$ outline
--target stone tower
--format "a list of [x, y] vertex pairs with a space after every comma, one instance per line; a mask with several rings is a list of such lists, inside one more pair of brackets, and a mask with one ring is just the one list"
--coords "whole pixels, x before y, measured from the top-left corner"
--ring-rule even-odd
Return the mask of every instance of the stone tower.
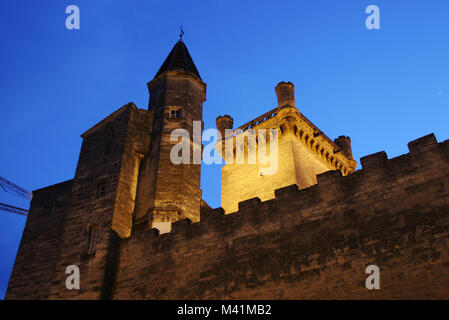
[[[193, 221], [198, 221], [200, 217], [201, 192], [200, 185], [201, 161], [194, 161], [194, 155], [201, 155], [202, 106], [206, 96], [206, 85], [202, 80], [198, 71], [183, 41], [180, 39], [173, 48], [153, 80], [148, 83], [150, 96], [148, 109], [154, 114], [153, 129], [151, 135], [150, 151], [141, 164], [135, 216], [136, 227], [145, 229], [154, 227], [165, 233], [170, 230], [171, 223], [187, 217]], [[190, 147], [190, 164], [174, 164], [170, 158], [171, 149], [178, 141], [170, 141], [170, 136], [174, 129], [185, 129], [189, 133]]]
[[[237, 141], [244, 141], [245, 162], [241, 164], [235, 163], [238, 161], [227, 161], [225, 156], [226, 165], [222, 167], [222, 206], [227, 213], [238, 211], [238, 202], [257, 197], [264, 201], [275, 198], [274, 190], [290, 185], [296, 184], [301, 190], [317, 183], [316, 175], [332, 170], [338, 170], [343, 175], [348, 175], [355, 170], [356, 164], [352, 156], [350, 137], [341, 136], [333, 141], [307, 119], [296, 107], [294, 91], [294, 85], [290, 82], [281, 82], [275, 87], [278, 103], [278, 107], [237, 128], [232, 136], [225, 137], [224, 130], [233, 128], [233, 119], [227, 115], [217, 117], [217, 128], [223, 137], [222, 143], [217, 143], [217, 149], [221, 147], [223, 156], [227, 139], [234, 146], [231, 152], [236, 160]], [[254, 144], [258, 150], [260, 143], [259, 129], [275, 130], [277, 138], [275, 173], [264, 174], [263, 165], [258, 161], [254, 163], [249, 163], [248, 152]], [[249, 130], [256, 134], [248, 134]], [[267, 145], [272, 144], [268, 140]]]
[[[35, 191], [30, 209], [30, 213], [11, 279], [12, 287], [8, 292], [11, 297], [24, 295], [36, 298], [67, 299], [108, 299], [111, 294], [113, 279], [115, 274], [120, 240], [131, 237], [133, 229], [137, 232], [155, 227], [162, 232], [170, 230], [170, 223], [183, 218], [199, 221], [201, 201], [200, 176], [200, 163], [174, 165], [170, 159], [170, 152], [175, 142], [170, 141], [171, 130], [183, 128], [191, 135], [191, 148], [201, 150], [202, 104], [205, 99], [206, 86], [200, 76], [184, 43], [180, 40], [174, 47], [153, 80], [148, 83], [150, 97], [148, 110], [139, 109], [132, 103], [123, 106], [82, 134], [83, 141], [74, 179], [59, 184]], [[81, 278], [81, 290], [68, 290], [65, 286], [66, 268], [72, 264], [80, 268]], [[199, 121], [197, 139], [193, 141], [193, 121]], [[46, 259], [34, 259], [36, 251]], [[42, 281], [35, 282], [36, 277]]]

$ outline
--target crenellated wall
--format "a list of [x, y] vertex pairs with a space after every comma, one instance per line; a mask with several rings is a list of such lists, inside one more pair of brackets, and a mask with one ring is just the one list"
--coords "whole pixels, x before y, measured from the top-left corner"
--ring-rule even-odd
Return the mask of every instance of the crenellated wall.
[[[344, 175], [351, 174], [355, 170], [357, 163], [353, 160], [352, 155], [350, 138], [341, 136], [334, 142], [328, 137], [293, 106], [287, 105], [272, 110], [233, 131], [233, 135], [224, 136], [223, 140], [217, 143], [216, 147], [227, 163], [222, 168], [222, 184], [221, 205], [227, 214], [237, 211], [239, 202], [254, 197], [258, 197], [264, 201], [274, 198], [274, 191], [279, 188], [295, 184], [301, 189], [309, 187], [315, 184], [317, 175], [330, 170], [338, 170]], [[219, 116], [217, 120], [217, 127], [222, 134], [225, 128], [232, 128], [232, 119], [228, 116]], [[261, 146], [262, 153], [269, 155], [268, 164], [259, 164], [259, 156], [255, 159]], [[293, 104], [291, 98], [292, 94], [288, 94], [280, 100]], [[276, 136], [276, 142], [272, 143], [272, 133]], [[251, 154], [254, 158], [252, 163], [249, 159]], [[286, 84], [288, 90], [292, 85]]]
[[[344, 177], [338, 170], [317, 175], [317, 184], [300, 190], [296, 184], [275, 190], [275, 199], [264, 201], [254, 198], [239, 203], [237, 212], [225, 215], [222, 208], [213, 210], [203, 203], [200, 222], [194, 223], [187, 219], [173, 223], [171, 232], [159, 235], [156, 229], [134, 231], [129, 238], [121, 238], [111, 229], [114, 212], [128, 220], [133, 193], [120, 194], [120, 183], [128, 184], [123, 190], [133, 190], [133, 168], [146, 138], [135, 134], [134, 126], [145, 126], [148, 114], [128, 105], [127, 111], [111, 122], [116, 130], [126, 130], [126, 139], [119, 143], [126, 152], [128, 143], [134, 143], [135, 156], [126, 156], [129, 162], [121, 167], [130, 174], [124, 176], [113, 161], [110, 167], [111, 175], [95, 164], [98, 159], [91, 154], [97, 150], [99, 137], [108, 133], [108, 126], [103, 125], [84, 143], [76, 179], [36, 191], [31, 205], [32, 213], [28, 219], [7, 294], [6, 299], [231, 299], [399, 299], [449, 299], [449, 177], [449, 139], [438, 144], [433, 134], [408, 143], [410, 153], [391, 159], [383, 151], [361, 158], [362, 169]], [[118, 191], [110, 196], [120, 198], [125, 206], [115, 207], [109, 197], [94, 201], [97, 179], [88, 178], [83, 170], [91, 170], [96, 174], [110, 176]], [[65, 287], [65, 267], [70, 264], [80, 265], [81, 274], [81, 291], [68, 291]], [[100, 226], [99, 242], [94, 256], [86, 256], [86, 225], [94, 223]], [[366, 267], [373, 264], [380, 268], [381, 290], [365, 289]], [[130, 228], [127, 221], [122, 227]]]
[[[317, 176], [317, 184], [301, 190], [295, 185], [276, 190], [274, 199], [262, 202], [257, 197], [241, 202], [237, 212], [225, 216], [221, 208], [202, 214], [200, 223], [192, 223], [187, 219], [172, 224], [172, 232], [160, 235], [154, 228], [120, 241], [117, 272], [112, 297], [116, 299], [319, 299], [367, 298], [382, 299], [400, 298], [413, 299], [418, 298], [449, 299], [449, 139], [438, 144], [433, 134], [408, 143], [410, 153], [389, 160], [383, 151], [361, 159], [362, 169], [343, 177], [339, 171], [330, 171]], [[381, 290], [369, 290], [365, 288], [365, 268], [372, 263], [380, 268]]]

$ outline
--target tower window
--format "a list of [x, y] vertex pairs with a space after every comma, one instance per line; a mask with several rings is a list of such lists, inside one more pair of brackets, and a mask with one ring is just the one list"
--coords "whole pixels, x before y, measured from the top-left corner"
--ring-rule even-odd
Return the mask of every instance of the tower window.
[[102, 184], [98, 184], [97, 191], [97, 197], [100, 198], [105, 196], [106, 194], [106, 186], [103, 182]]
[[92, 225], [89, 229], [89, 238], [88, 255], [91, 255], [95, 254], [99, 231], [99, 227], [93, 226]]
[[170, 112], [170, 118], [179, 119], [182, 117], [182, 113], [181, 109], [171, 109]]

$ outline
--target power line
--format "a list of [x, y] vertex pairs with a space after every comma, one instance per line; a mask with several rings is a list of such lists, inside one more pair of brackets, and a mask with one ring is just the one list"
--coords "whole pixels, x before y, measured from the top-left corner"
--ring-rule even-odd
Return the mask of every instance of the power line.
[[27, 210], [13, 206], [2, 203], [0, 203], [0, 211], [3, 211], [10, 212], [26, 216], [28, 215], [28, 210]]
[[17, 196], [25, 199], [30, 200], [32, 199], [32, 193], [20, 187], [4, 178], [0, 176], [0, 184], [4, 191], [10, 193], [11, 193]]
[[[31, 200], [32, 198], [32, 193], [26, 190], [6, 179], [0, 176], [0, 185], [3, 190], [8, 193], [10, 193], [27, 200]], [[2, 211], [14, 213], [26, 216], [28, 215], [28, 210], [2, 203], [0, 203], [0, 211]]]

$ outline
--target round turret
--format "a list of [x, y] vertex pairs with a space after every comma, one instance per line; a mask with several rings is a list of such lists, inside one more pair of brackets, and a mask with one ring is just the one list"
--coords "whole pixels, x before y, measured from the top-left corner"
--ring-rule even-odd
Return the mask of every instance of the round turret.
[[222, 116], [218, 116], [216, 119], [216, 123], [217, 129], [221, 134], [222, 138], [225, 138], [225, 130], [228, 129], [233, 129], [233, 118], [228, 115], [224, 115]]
[[346, 136], [340, 136], [333, 141], [341, 148], [343, 153], [345, 154], [348, 159], [353, 160], [353, 157], [351, 145], [351, 141], [350, 137]]
[[278, 106], [281, 107], [287, 106], [296, 107], [294, 92], [294, 85], [290, 82], [280, 82], [275, 88], [276, 93], [278, 101]]

